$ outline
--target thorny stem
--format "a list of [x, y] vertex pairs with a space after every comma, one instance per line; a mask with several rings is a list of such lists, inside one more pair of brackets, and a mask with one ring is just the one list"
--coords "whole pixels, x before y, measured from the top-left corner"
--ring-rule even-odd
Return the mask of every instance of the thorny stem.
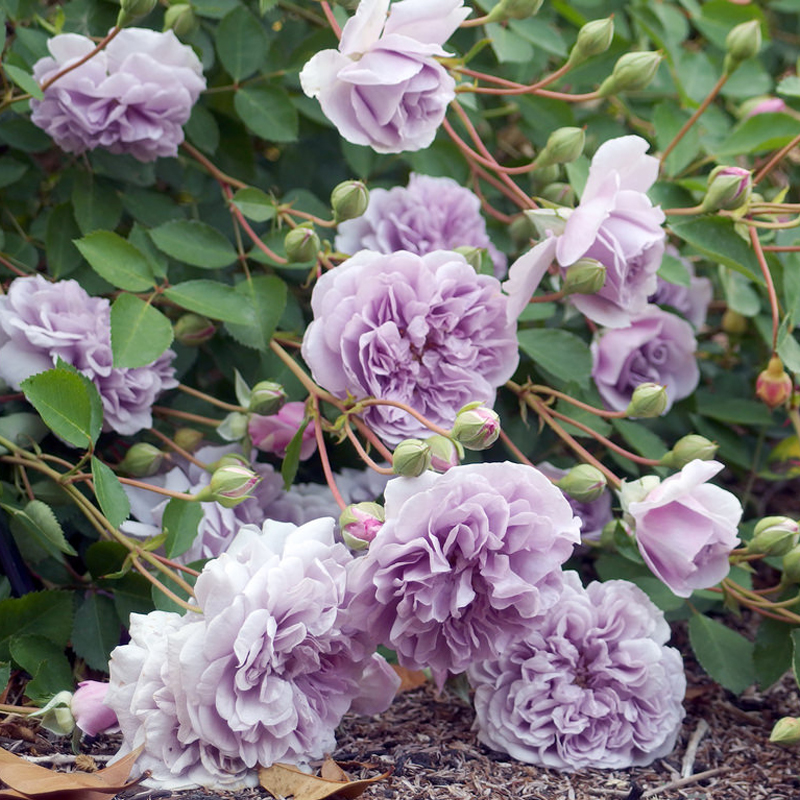
[[312, 401], [314, 412], [313, 422], [315, 431], [315, 436], [325, 479], [334, 498], [341, 510], [345, 509], [347, 505], [338, 489], [330, 464], [325, 441], [322, 429], [322, 418], [319, 406], [319, 399], [317, 395], [312, 395]]
[[763, 252], [758, 233], [753, 227], [749, 227], [749, 231], [751, 242], [765, 281], [768, 293], [770, 303], [772, 318], [772, 351], [774, 355], [777, 348], [777, 342], [779, 326], [780, 325], [778, 300], [773, 280]]

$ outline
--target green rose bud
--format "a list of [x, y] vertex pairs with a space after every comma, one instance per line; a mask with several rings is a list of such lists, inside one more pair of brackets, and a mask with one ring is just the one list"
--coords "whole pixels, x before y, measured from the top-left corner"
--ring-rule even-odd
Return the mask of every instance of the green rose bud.
[[568, 61], [569, 66], [574, 67], [589, 58], [605, 52], [611, 44], [614, 34], [613, 21], [611, 17], [600, 20], [594, 20], [587, 23], [579, 30], [575, 45], [570, 53]]
[[159, 470], [165, 454], [153, 445], [143, 442], [138, 442], [131, 446], [118, 466], [118, 470], [136, 478], [153, 476]]
[[196, 31], [199, 26], [199, 22], [190, 4], [183, 2], [178, 2], [171, 5], [165, 10], [164, 17], [164, 31], [173, 30], [176, 36], [182, 39], [192, 35]]
[[204, 439], [203, 433], [195, 429], [184, 427], [178, 429], [173, 436], [173, 440], [177, 446], [190, 453], [192, 453], [199, 448]]
[[761, 519], [755, 527], [753, 537], [748, 544], [747, 548], [750, 553], [760, 553], [771, 556], [785, 556], [797, 545], [800, 528], [795, 520], [784, 516], [772, 516]]
[[563, 289], [566, 294], [593, 294], [601, 290], [605, 284], [606, 274], [606, 267], [596, 260], [589, 258], [582, 258], [567, 268], [564, 276]]
[[290, 262], [305, 262], [315, 260], [321, 245], [320, 239], [313, 228], [313, 224], [309, 223], [304, 223], [291, 230], [285, 237], [284, 244], [287, 256]]
[[121, 0], [120, 5], [120, 9], [117, 20], [117, 26], [121, 27], [149, 14], [154, 8], [156, 4], [156, 0]]
[[472, 450], [482, 450], [487, 449], [498, 439], [501, 429], [500, 419], [496, 412], [479, 404], [469, 404], [457, 413], [451, 434], [453, 439], [467, 449]]
[[784, 582], [796, 584], [800, 584], [800, 547], [796, 546], [783, 556], [782, 563], [783, 578]]
[[219, 423], [216, 430], [218, 435], [226, 441], [239, 441], [245, 438], [248, 434], [248, 429], [249, 415], [239, 412], [231, 412]]
[[662, 57], [661, 53], [648, 51], [638, 51], [624, 54], [618, 59], [610, 76], [598, 88], [599, 97], [605, 97], [623, 92], [643, 89], [649, 84], [655, 75]]
[[339, 524], [345, 544], [353, 550], [361, 550], [366, 549], [375, 537], [385, 521], [385, 510], [380, 504], [372, 502], [363, 502], [347, 506], [340, 515]]
[[501, 22], [511, 19], [525, 19], [536, 14], [543, 4], [543, 0], [500, 0], [500, 2], [492, 9], [487, 17], [486, 22]]
[[573, 206], [575, 203], [575, 193], [573, 187], [566, 183], [560, 182], [552, 182], [543, 188], [540, 192], [540, 196], [545, 200], [556, 205], [563, 206]]
[[401, 441], [394, 449], [392, 470], [396, 474], [408, 477], [417, 477], [423, 474], [431, 465], [432, 455], [430, 445], [423, 440], [412, 438]]
[[262, 479], [249, 468], [239, 464], [227, 464], [216, 469], [212, 475], [210, 484], [199, 491], [195, 496], [195, 501], [206, 502], [217, 502], [225, 508], [232, 508], [251, 497], [251, 491]]
[[665, 386], [648, 382], [640, 384], [635, 388], [630, 402], [626, 410], [627, 416], [638, 418], [652, 418], [660, 416], [665, 412], [668, 405], [668, 399]]
[[725, 74], [729, 75], [737, 69], [743, 61], [755, 56], [760, 50], [762, 41], [761, 26], [759, 20], [751, 20], [734, 27], [726, 37], [726, 55], [723, 67]]
[[243, 454], [232, 452], [224, 455], [215, 462], [209, 465], [209, 470], [213, 472], [223, 467], [232, 466], [250, 468], [250, 462]]
[[583, 128], [571, 127], [564, 127], [556, 130], [551, 133], [545, 146], [536, 157], [534, 163], [537, 167], [545, 167], [575, 161], [583, 152], [585, 141], [585, 132]]
[[213, 322], [206, 317], [192, 313], [185, 313], [174, 323], [173, 328], [175, 339], [182, 344], [189, 346], [198, 346], [210, 340], [216, 334], [216, 328]]
[[607, 486], [607, 479], [600, 470], [589, 464], [580, 464], [573, 468], [563, 477], [556, 484], [560, 489], [578, 502], [589, 503], [598, 499], [603, 493]]
[[463, 256], [467, 262], [476, 272], [480, 274], [483, 261], [483, 256], [486, 251], [482, 248], [471, 246], [460, 246], [452, 249], [453, 251]]
[[68, 736], [74, 732], [76, 725], [75, 720], [70, 707], [73, 695], [70, 691], [63, 690], [54, 695], [42, 708], [28, 715], [29, 717], [36, 718], [45, 729], [59, 736]]
[[440, 435], [434, 435], [425, 440], [429, 446], [431, 451], [431, 468], [436, 471], [442, 473], [455, 466], [459, 465], [461, 457], [463, 456], [463, 450], [460, 446], [450, 438]]
[[350, 180], [338, 184], [331, 193], [331, 205], [335, 221], [338, 223], [362, 216], [368, 207], [369, 199], [369, 191], [363, 182], [356, 180]]
[[774, 726], [769, 738], [769, 741], [776, 744], [787, 745], [795, 744], [800, 742], [800, 718], [792, 717], [783, 717]]
[[712, 212], [720, 210], [736, 210], [746, 208], [749, 203], [752, 192], [752, 179], [750, 171], [739, 167], [731, 166], [718, 166], [709, 174], [706, 194], [700, 208], [705, 212]]
[[287, 400], [287, 395], [284, 389], [280, 384], [269, 381], [261, 381], [254, 386], [251, 392], [249, 401], [248, 410], [252, 413], [264, 416], [268, 416], [277, 413], [283, 406]]
[[694, 460], [710, 460], [714, 458], [718, 449], [718, 445], [704, 437], [696, 434], [689, 434], [678, 440], [672, 449], [660, 460], [660, 464], [676, 469], [681, 469], [687, 464]]

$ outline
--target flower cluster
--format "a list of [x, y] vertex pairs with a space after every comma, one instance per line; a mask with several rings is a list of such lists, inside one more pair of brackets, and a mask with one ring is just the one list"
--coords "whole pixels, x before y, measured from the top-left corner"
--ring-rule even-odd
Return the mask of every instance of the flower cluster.
[[[46, 89], [42, 100], [31, 99], [32, 121], [50, 135], [62, 150], [69, 153], [80, 153], [100, 147], [119, 154], [127, 153], [144, 162], [155, 160], [158, 156], [175, 156], [184, 137], [182, 127], [189, 118], [192, 107], [206, 85], [200, 61], [189, 46], [181, 44], [172, 31], [161, 33], [147, 29], [127, 28], [116, 35], [104, 50], [65, 74]], [[33, 74], [38, 83], [44, 83], [95, 49], [95, 44], [86, 36], [70, 33], [55, 36], [48, 41], [49, 56], [41, 59], [34, 65]]]
[[406, 250], [422, 255], [437, 250], [445, 250], [463, 246], [470, 246], [487, 249], [493, 261], [495, 276], [502, 276], [506, 269], [506, 257], [489, 241], [484, 220], [480, 213], [480, 199], [472, 192], [448, 177], [433, 177], [411, 173], [407, 187], [395, 187], [388, 190], [377, 188], [370, 192], [368, 208], [362, 216], [340, 223], [335, 241], [336, 249], [351, 254], [363, 249], [384, 253]]
[[[435, 424], [450, 427], [459, 409], [472, 400], [493, 404], [497, 387], [511, 377], [519, 361], [515, 321], [507, 319], [506, 300], [495, 277], [477, 274], [461, 255], [450, 251], [437, 251], [421, 256], [403, 250], [389, 255], [362, 251], [318, 279], [311, 300], [314, 317], [304, 336], [302, 353], [316, 381], [337, 396], [372, 397], [405, 403]], [[363, 414], [369, 425], [391, 445], [407, 438], [429, 435], [428, 429], [402, 409], [388, 406], [371, 406]]]
[[680, 652], [666, 645], [670, 632], [662, 613], [637, 586], [621, 579], [591, 584], [584, 590], [576, 573], [566, 572], [560, 600], [517, 641], [495, 658], [476, 663], [467, 672], [475, 693], [476, 725], [481, 742], [530, 764], [567, 771], [589, 768], [625, 768], [648, 764], [672, 751], [684, 713], [682, 703], [686, 684]]
[[50, 283], [41, 275], [14, 279], [5, 296], [0, 296], [0, 377], [16, 390], [25, 378], [54, 367], [60, 359], [74, 367], [95, 383], [103, 403], [104, 428], [127, 436], [152, 426], [151, 406], [163, 391], [177, 386], [172, 365], [175, 353], [169, 349], [150, 365], [134, 368], [114, 368], [110, 330], [110, 305], [107, 299], [89, 296], [75, 280], [67, 280]]
[[116, 714], [125, 740], [120, 755], [144, 744], [136, 770], [152, 770], [152, 779], [164, 788], [252, 785], [251, 769], [277, 762], [304, 763], [333, 749], [335, 729], [351, 705], [364, 714], [386, 709], [397, 687], [397, 677], [374, 652], [374, 645], [361, 622], [348, 610], [354, 593], [352, 556], [344, 545], [333, 543], [334, 520], [326, 517], [299, 527], [278, 523], [243, 527], [225, 554], [207, 564], [194, 588], [201, 614], [160, 612], [132, 616], [131, 642], [114, 650], [110, 664], [111, 679], [105, 702]]

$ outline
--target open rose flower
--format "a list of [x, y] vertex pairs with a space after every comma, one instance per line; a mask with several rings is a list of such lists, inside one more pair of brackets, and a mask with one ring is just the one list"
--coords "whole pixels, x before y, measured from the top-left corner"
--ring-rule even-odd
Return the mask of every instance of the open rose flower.
[[692, 262], [679, 256], [678, 252], [673, 246], [668, 246], [666, 254], [679, 260], [689, 274], [689, 286], [668, 282], [658, 275], [656, 292], [649, 297], [649, 303], [661, 306], [667, 306], [676, 310], [698, 330], [702, 328], [706, 320], [708, 308], [713, 296], [713, 287], [709, 278], [696, 276]]
[[532, 467], [506, 462], [456, 466], [439, 476], [429, 472], [417, 478], [396, 478], [388, 483], [385, 493], [385, 520], [364, 557], [357, 560], [363, 586], [353, 609], [380, 641], [397, 651], [400, 664], [410, 668], [431, 667], [440, 685], [449, 673], [461, 673], [476, 659], [495, 657], [531, 628], [533, 619], [557, 602], [562, 586], [561, 566], [579, 540], [580, 523], [561, 492], [542, 473]]
[[384, 253], [406, 250], [422, 255], [435, 250], [444, 250], [464, 246], [471, 246], [487, 249], [494, 265], [495, 275], [501, 276], [506, 270], [506, 257], [496, 249], [487, 236], [485, 222], [480, 213], [480, 200], [474, 193], [450, 178], [421, 175], [411, 173], [407, 187], [397, 187], [387, 190], [379, 188], [371, 190], [367, 210], [362, 216], [339, 223], [335, 245], [338, 250], [351, 254], [363, 249]]
[[[449, 251], [437, 251], [421, 256], [405, 251], [385, 255], [362, 251], [318, 279], [311, 300], [314, 317], [305, 334], [301, 351], [317, 382], [337, 397], [373, 397], [405, 403], [434, 423], [449, 428], [462, 406], [477, 400], [492, 406], [497, 388], [511, 377], [518, 363], [516, 320], [507, 320], [507, 300], [494, 276], [478, 275], [460, 254]], [[406, 438], [424, 438], [431, 432], [403, 409], [389, 406], [370, 406], [363, 417], [376, 432], [392, 445]]]
[[591, 583], [585, 590], [575, 572], [566, 572], [561, 599], [528, 629], [527, 633], [496, 658], [473, 664], [467, 673], [475, 692], [476, 726], [480, 742], [529, 764], [571, 772], [588, 768], [621, 769], [645, 765], [669, 754], [674, 746], [684, 713], [682, 705], [686, 682], [679, 651], [665, 645], [671, 633], [662, 613], [634, 584], [621, 580]]
[[301, 87], [308, 96], [318, 98], [324, 114], [332, 121], [342, 136], [352, 143], [371, 146], [376, 152], [391, 153], [423, 149], [432, 143], [448, 105], [454, 98], [455, 81], [434, 57], [448, 55], [441, 47], [469, 13], [461, 0], [404, 0], [390, 5], [390, 0], [362, 0], [355, 14], [344, 26], [338, 50], [329, 49], [319, 52], [305, 65], [300, 74]]
[[[116, 35], [105, 49], [59, 79], [45, 90], [43, 100], [31, 99], [32, 121], [52, 137], [64, 152], [79, 154], [100, 147], [119, 154], [127, 153], [144, 162], [155, 160], [158, 156], [175, 156], [184, 137], [182, 126], [188, 121], [192, 107], [206, 85], [200, 61], [191, 47], [180, 42], [172, 31], [160, 32], [139, 28], [126, 28]], [[33, 68], [33, 76], [40, 85], [94, 49], [95, 43], [85, 36], [70, 33], [57, 35], [48, 41], [49, 56], [38, 60]]]
[[633, 526], [636, 542], [643, 559], [652, 572], [678, 596], [689, 597], [694, 590], [714, 586], [729, 573], [729, 554], [738, 545], [737, 528], [742, 515], [742, 506], [732, 493], [706, 482], [724, 468], [720, 462], [693, 460], [678, 473], [660, 482], [655, 476], [622, 486], [622, 505]]
[[665, 412], [677, 401], [691, 395], [699, 382], [699, 369], [694, 355], [697, 345], [692, 326], [680, 317], [650, 305], [644, 312], [634, 317], [628, 327], [605, 330], [592, 342], [591, 349], [593, 362], [592, 374], [600, 394], [609, 409], [621, 411], [626, 409], [637, 386], [642, 383], [653, 383], [665, 386], [668, 403]]

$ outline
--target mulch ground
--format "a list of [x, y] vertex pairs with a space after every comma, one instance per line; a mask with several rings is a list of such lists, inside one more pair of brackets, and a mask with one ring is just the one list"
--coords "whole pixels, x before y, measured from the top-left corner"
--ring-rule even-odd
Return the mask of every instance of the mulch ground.
[[[768, 740], [773, 723], [783, 715], [800, 716], [800, 700], [794, 679], [789, 675], [765, 693], [750, 689], [738, 698], [726, 692], [704, 675], [690, 656], [686, 657], [688, 687], [685, 705], [687, 712], [674, 753], [647, 767], [618, 771], [589, 770], [576, 774], [564, 774], [519, 763], [480, 744], [471, 728], [474, 715], [468, 703], [447, 692], [438, 697], [430, 684], [401, 694], [386, 713], [375, 717], [347, 717], [340, 728], [336, 761], [369, 763], [383, 771], [393, 769], [393, 776], [368, 788], [363, 800], [472, 800], [479, 797], [494, 800], [678, 800], [798, 800], [800, 794], [799, 751], [770, 744]], [[260, 788], [228, 794], [205, 791], [174, 793], [138, 788], [125, 792], [125, 800], [253, 800], [271, 796]], [[7, 725], [0, 727], [0, 745], [19, 753], [40, 756], [69, 753], [69, 743], [37, 735], [33, 742], [19, 739]], [[101, 737], [85, 747], [100, 758], [115, 751], [114, 737]]]

